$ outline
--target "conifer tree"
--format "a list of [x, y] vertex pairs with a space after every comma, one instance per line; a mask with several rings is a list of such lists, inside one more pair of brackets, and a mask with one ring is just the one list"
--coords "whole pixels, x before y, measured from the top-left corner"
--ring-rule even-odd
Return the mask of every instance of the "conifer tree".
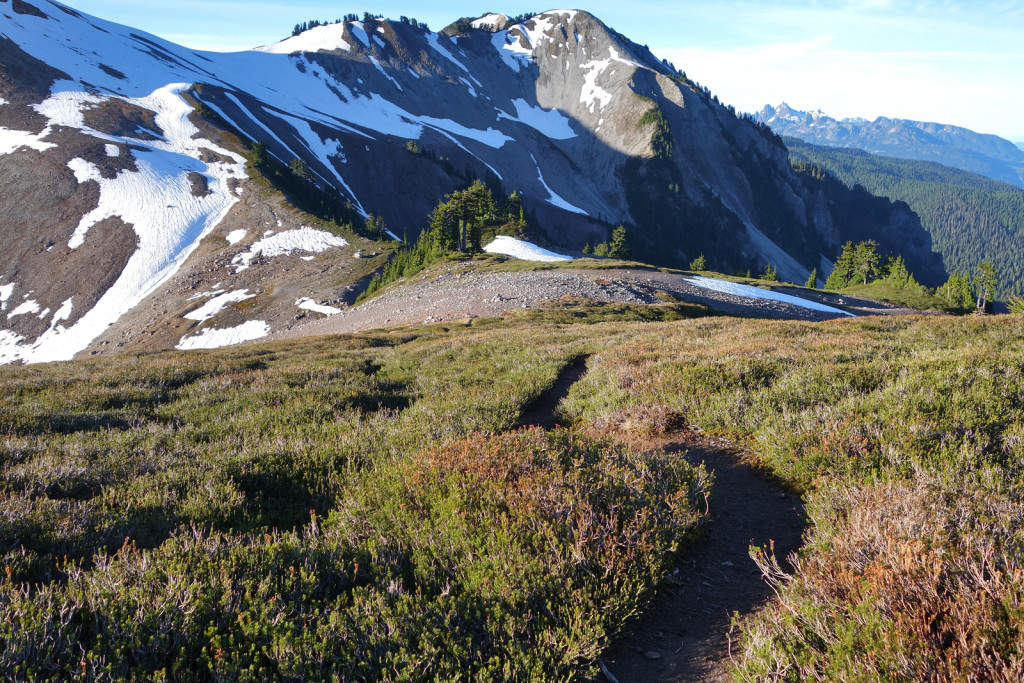
[[613, 258], [626, 259], [631, 255], [631, 251], [628, 245], [628, 238], [626, 229], [624, 225], [620, 224], [612, 233], [612, 239], [608, 249], [608, 255]]
[[702, 252], [700, 255], [691, 261], [689, 265], [689, 269], [693, 271], [706, 271], [708, 268], [706, 258]]
[[813, 268], [805, 284], [805, 287], [815, 289], [817, 288], [817, 268]]
[[862, 279], [862, 284], [867, 284], [877, 273], [877, 266], [880, 259], [879, 255], [877, 251], [878, 243], [873, 240], [861, 241], [856, 245], [854, 255], [854, 265], [853, 270], [858, 279]]
[[843, 247], [841, 254], [836, 260], [832, 271], [828, 277], [825, 284], [825, 289], [830, 290], [838, 290], [847, 286], [854, 275], [854, 257], [856, 249], [852, 241], [848, 241]]
[[974, 284], [977, 295], [977, 302], [976, 307], [979, 312], [989, 312], [997, 292], [998, 286], [998, 271], [989, 259], [978, 264], [976, 274], [974, 280]]
[[974, 306], [974, 300], [972, 292], [970, 277], [965, 273], [958, 273], [954, 272], [943, 285], [936, 290], [936, 295], [941, 299], [951, 308], [965, 312], [971, 310]]

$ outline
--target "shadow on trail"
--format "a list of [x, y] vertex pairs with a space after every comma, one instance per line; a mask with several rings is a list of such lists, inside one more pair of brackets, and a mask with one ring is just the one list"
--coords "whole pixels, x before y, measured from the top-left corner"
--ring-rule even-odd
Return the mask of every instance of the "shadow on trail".
[[684, 551], [676, 576], [665, 584], [653, 599], [646, 615], [604, 653], [602, 660], [610, 674], [621, 683], [640, 681], [729, 681], [728, 633], [732, 614], [748, 615], [766, 603], [773, 594], [748, 554], [749, 545], [766, 546], [774, 540], [776, 556], [782, 560], [799, 547], [806, 524], [803, 507], [798, 496], [781, 490], [764, 479], [753, 467], [742, 462], [726, 442], [705, 437], [677, 437], [659, 444], [667, 453], [676, 453], [693, 463], [703, 462], [716, 475], [710, 505], [711, 518], [706, 537]]

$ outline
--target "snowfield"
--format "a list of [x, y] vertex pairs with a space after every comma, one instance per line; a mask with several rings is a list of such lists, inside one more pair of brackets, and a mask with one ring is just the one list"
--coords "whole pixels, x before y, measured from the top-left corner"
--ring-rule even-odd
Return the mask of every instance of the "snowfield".
[[547, 250], [531, 243], [508, 236], [497, 236], [494, 241], [484, 247], [484, 252], [505, 255], [524, 260], [542, 262], [570, 261], [574, 258]]
[[852, 313], [802, 298], [738, 283], [699, 276], [688, 277], [688, 281], [700, 287], [724, 293], [747, 298], [773, 300], [794, 305], [813, 310], [855, 317]]

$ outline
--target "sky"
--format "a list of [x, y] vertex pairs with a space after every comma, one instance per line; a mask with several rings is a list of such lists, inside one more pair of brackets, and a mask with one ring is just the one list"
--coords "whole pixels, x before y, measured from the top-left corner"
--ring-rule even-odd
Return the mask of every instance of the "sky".
[[[952, 124], [1022, 142], [1024, 134], [1024, 0], [801, 0], [797, 1], [697, 0], [670, 2], [600, 0], [578, 5], [637, 43], [644, 44], [740, 111], [752, 112], [784, 101], [798, 110], [821, 110], [834, 118], [886, 116]], [[295, 24], [312, 19], [332, 21], [350, 13], [368, 12], [396, 19], [403, 14], [426, 22], [435, 32], [461, 16], [479, 16], [492, 11], [512, 15], [553, 9], [514, 1], [498, 6], [467, 2], [432, 3], [426, 12], [421, 3], [383, 0], [358, 6], [340, 4], [335, 0], [298, 0], [288, 3], [241, 0], [70, 0], [67, 4], [83, 12], [141, 29], [192, 48], [212, 50], [241, 50], [286, 38]]]

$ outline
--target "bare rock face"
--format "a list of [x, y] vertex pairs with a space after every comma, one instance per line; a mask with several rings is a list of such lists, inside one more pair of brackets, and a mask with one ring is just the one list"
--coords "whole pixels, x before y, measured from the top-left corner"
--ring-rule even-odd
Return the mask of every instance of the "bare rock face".
[[404, 22], [373, 20], [321, 25], [273, 45], [233, 54], [202, 53], [74, 11], [51, 0], [0, 2], [0, 158], [0, 248], [0, 362], [53, 360], [121, 348], [186, 348], [251, 339], [292, 324], [297, 316], [324, 315], [347, 300], [368, 266], [351, 258], [357, 248], [372, 254], [374, 245], [331, 233], [247, 178], [244, 153], [255, 141], [284, 166], [298, 159], [312, 189], [334, 200], [352, 220], [373, 213], [384, 218], [393, 233], [415, 238], [438, 199], [479, 177], [499, 193], [519, 192], [535, 230], [555, 246], [571, 249], [606, 240], [618, 224], [628, 225], [636, 257], [664, 265], [684, 266], [701, 252], [717, 270], [755, 269], [772, 262], [784, 279], [800, 281], [846, 238], [819, 189], [792, 171], [782, 142], [764, 127], [737, 116], [699, 85], [584, 11], [549, 11], [512, 26], [503, 14], [460, 22], [441, 34]]

